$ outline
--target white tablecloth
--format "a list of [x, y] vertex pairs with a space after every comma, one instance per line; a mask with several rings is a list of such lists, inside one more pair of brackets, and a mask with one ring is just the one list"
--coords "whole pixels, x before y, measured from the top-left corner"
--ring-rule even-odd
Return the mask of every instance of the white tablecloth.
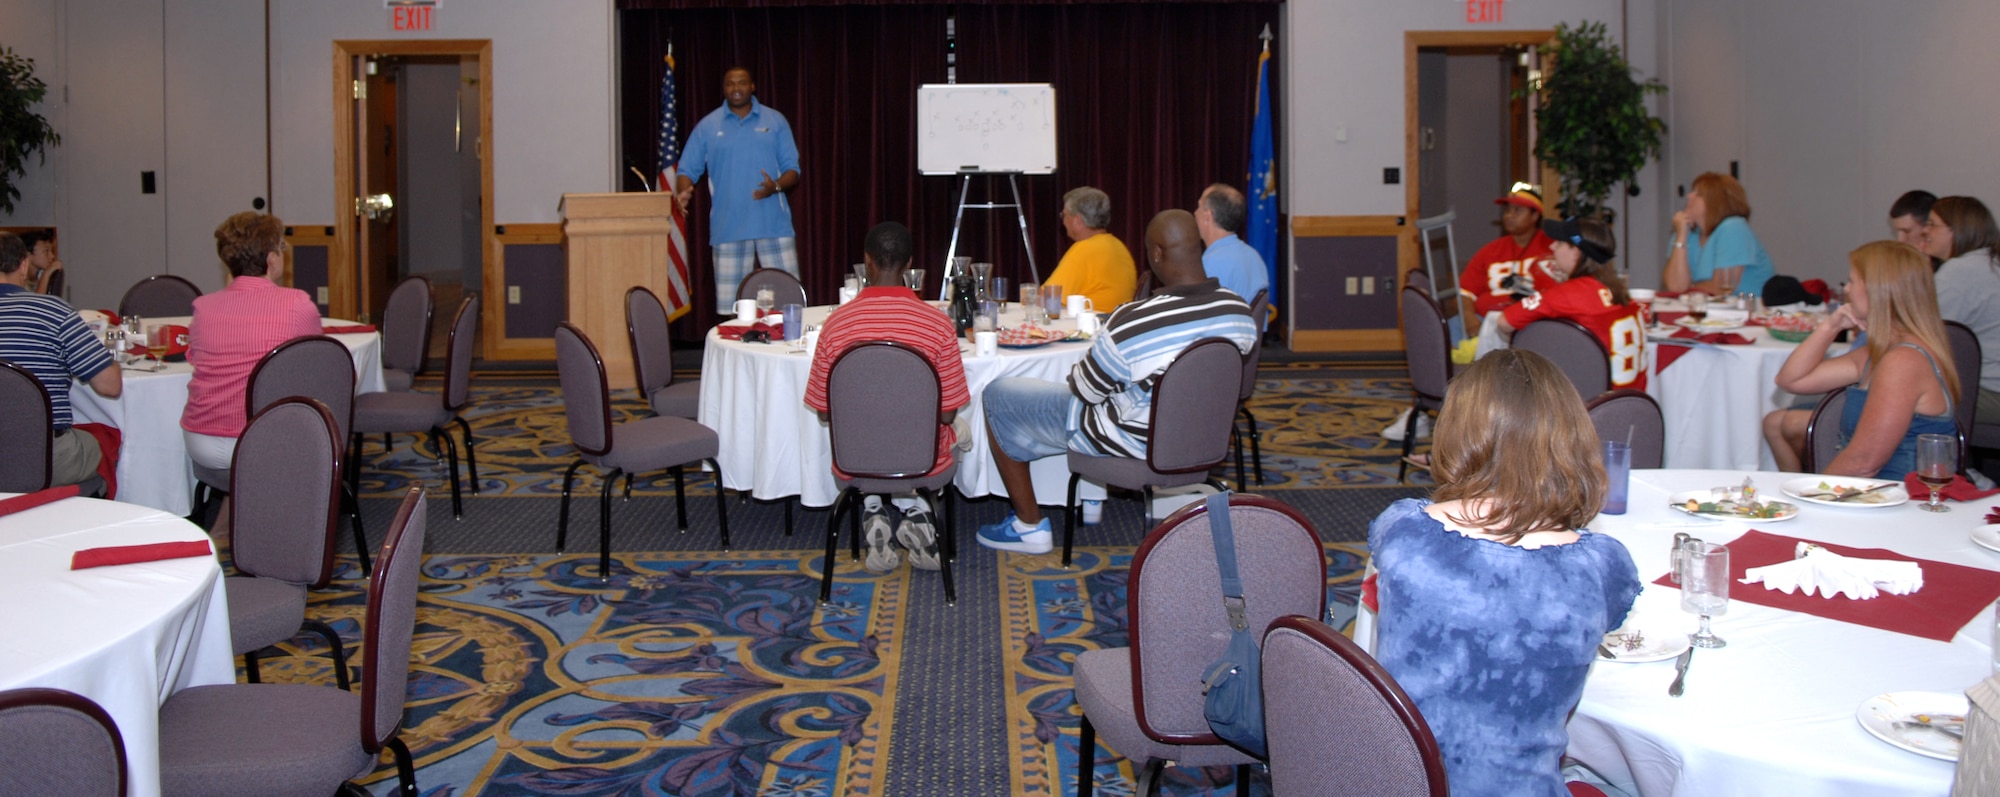
[[113, 717], [123, 737], [129, 770], [129, 795], [159, 794], [157, 714], [160, 704], [175, 691], [190, 686], [231, 683], [235, 678], [226, 595], [215, 556], [70, 571], [71, 553], [84, 548], [207, 539], [200, 529], [176, 516], [126, 503], [74, 498], [0, 518], [0, 604], [10, 608], [0, 616], [0, 689], [37, 686], [67, 689], [95, 700]]
[[[117, 399], [104, 399], [82, 382], [72, 382], [71, 399], [77, 422], [107, 424], [121, 429], [122, 439], [117, 472], [119, 501], [151, 507], [182, 516], [189, 514], [195, 481], [179, 423], [185, 405], [193, 367], [185, 363], [170, 363], [163, 371], [124, 370], [122, 396]], [[354, 358], [357, 375], [356, 393], [384, 391], [379, 332], [331, 335], [348, 347]], [[148, 324], [187, 324], [186, 317], [147, 318]], [[326, 325], [348, 325], [354, 322], [323, 318]]]
[[[1750, 345], [1695, 345], [1663, 370], [1657, 367], [1660, 350], [1679, 344], [1651, 343], [1653, 365], [1649, 367], [1647, 392], [1659, 401], [1665, 419], [1666, 441], [1663, 463], [1667, 468], [1719, 468], [1753, 470], [1771, 470], [1777, 466], [1762, 436], [1762, 418], [1769, 412], [1791, 406], [1799, 397], [1775, 387], [1775, 377], [1797, 344], [1772, 339], [1764, 327], [1751, 326], [1736, 331], [1754, 342]], [[1661, 310], [1678, 312], [1678, 304], [1661, 303]], [[1845, 345], [1837, 343], [1831, 352], [1845, 351]]]
[[[1570, 753], [1618, 784], [1648, 795], [1943, 795], [1950, 790], [1953, 765], [1900, 750], [1872, 737], [1855, 719], [1856, 706], [1874, 695], [1905, 690], [1959, 693], [1990, 674], [1990, 609], [1946, 643], [1733, 600], [1712, 628], [1729, 643], [1725, 648], [1695, 651], [1682, 698], [1667, 697], [1674, 663], [1596, 664], [1571, 725]], [[1692, 631], [1696, 618], [1678, 609], [1678, 590], [1649, 583], [1666, 572], [1672, 535], [1679, 530], [1711, 542], [1727, 543], [1753, 527], [1769, 533], [1852, 546], [1885, 548], [1907, 556], [2000, 571], [2000, 555], [1969, 540], [1990, 502], [1954, 504], [1951, 513], [1925, 513], [1914, 502], [1893, 508], [1851, 509], [1804, 504], [1799, 517], [1782, 523], [1725, 523], [1685, 528], [1694, 518], [1666, 507], [1667, 496], [1685, 490], [1741, 483], [1744, 471], [1635, 471], [1626, 516], [1600, 516], [1591, 527], [1624, 541], [1646, 586], [1634, 609], [1634, 617]], [[1775, 497], [1790, 474], [1755, 473], [1759, 488]], [[1732, 584], [1732, 590], [1764, 589], [1758, 585]]]
[[[830, 439], [826, 425], [802, 402], [810, 372], [810, 357], [782, 342], [766, 344], [725, 341], [712, 329], [705, 342], [699, 421], [718, 432], [725, 485], [767, 500], [798, 495], [806, 506], [825, 507], [839, 496], [831, 471]], [[962, 412], [973, 428], [974, 449], [961, 454], [955, 484], [965, 496], [1006, 495], [988, 448], [980, 394], [985, 387], [1001, 377], [1030, 377], [1064, 383], [1072, 366], [1087, 354], [1088, 343], [1055, 343], [1033, 349], [1000, 351], [997, 356], [983, 358], [972, 355], [970, 344], [960, 344], [972, 403]], [[1058, 506], [1065, 498], [1069, 474], [1064, 457], [1049, 457], [1032, 464], [1038, 503]], [[822, 324], [832, 307], [807, 308], [805, 323]], [[1081, 498], [1102, 499], [1104, 487], [1087, 482], [1078, 487]], [[1012, 326], [1021, 321], [1019, 303], [1011, 303], [1001, 325]], [[1066, 331], [1075, 329], [1074, 320], [1057, 320], [1049, 326]]]

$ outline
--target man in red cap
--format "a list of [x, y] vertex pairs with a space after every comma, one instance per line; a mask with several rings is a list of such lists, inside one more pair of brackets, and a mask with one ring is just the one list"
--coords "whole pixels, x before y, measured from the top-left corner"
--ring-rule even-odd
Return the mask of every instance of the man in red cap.
[[1530, 293], [1536, 283], [1547, 286], [1557, 280], [1549, 269], [1553, 262], [1551, 239], [1541, 231], [1544, 209], [1540, 194], [1530, 184], [1517, 182], [1507, 196], [1495, 200], [1503, 209], [1501, 224], [1504, 235], [1475, 252], [1460, 278], [1459, 285], [1463, 295], [1472, 302], [1478, 319]]

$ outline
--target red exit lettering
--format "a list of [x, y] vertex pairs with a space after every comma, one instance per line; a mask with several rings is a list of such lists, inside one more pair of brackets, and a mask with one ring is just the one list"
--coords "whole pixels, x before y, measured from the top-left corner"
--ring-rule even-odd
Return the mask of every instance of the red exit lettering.
[[424, 6], [398, 6], [393, 9], [392, 14], [393, 29], [399, 31], [424, 31], [432, 29], [432, 7]]
[[1466, 22], [1478, 24], [1480, 23], [1495, 24], [1503, 22], [1503, 14], [1504, 0], [1466, 0]]

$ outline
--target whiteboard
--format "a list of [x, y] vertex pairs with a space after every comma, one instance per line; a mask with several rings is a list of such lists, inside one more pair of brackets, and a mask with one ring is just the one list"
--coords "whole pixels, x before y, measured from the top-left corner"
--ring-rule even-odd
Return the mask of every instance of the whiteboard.
[[953, 174], [965, 172], [1013, 172], [1048, 175], [1056, 170], [1056, 106], [1053, 86], [1045, 84], [925, 84], [918, 91], [918, 167], [922, 174]]

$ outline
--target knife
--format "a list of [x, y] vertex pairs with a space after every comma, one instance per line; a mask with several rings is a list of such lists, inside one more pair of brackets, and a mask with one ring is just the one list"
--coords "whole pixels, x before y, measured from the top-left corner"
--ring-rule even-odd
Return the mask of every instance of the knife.
[[1865, 495], [1877, 492], [1892, 487], [1899, 486], [1902, 482], [1888, 482], [1863, 490], [1847, 493], [1832, 499], [1835, 502], [1844, 502]]
[[1668, 688], [1669, 697], [1678, 697], [1682, 695], [1685, 676], [1690, 663], [1694, 648], [1690, 647], [1681, 654], [1676, 661], [1676, 667], [1677, 675]]

